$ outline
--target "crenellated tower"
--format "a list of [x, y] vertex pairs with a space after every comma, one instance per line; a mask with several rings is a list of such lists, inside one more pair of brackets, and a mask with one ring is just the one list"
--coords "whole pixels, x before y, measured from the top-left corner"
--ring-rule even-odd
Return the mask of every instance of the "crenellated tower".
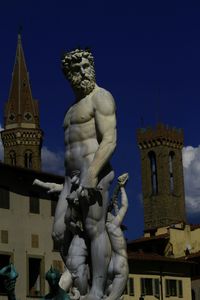
[[32, 96], [31, 88], [29, 80], [29, 74], [27, 70], [20, 34], [19, 33], [16, 54], [9, 95], [8, 100], [5, 105], [4, 120], [4, 129], [1, 133], [2, 140], [4, 148], [4, 162], [8, 164], [24, 167], [37, 170], [40, 170], [41, 166], [41, 150], [43, 135], [39, 122], [39, 112], [38, 103]]
[[183, 170], [182, 159], [183, 137], [183, 132], [181, 129], [169, 128], [162, 124], [158, 124], [155, 129], [149, 128], [143, 129], [139, 129], [137, 133], [137, 141], [141, 154], [142, 178], [142, 185], [144, 208], [144, 214], [145, 232], [150, 232], [155, 229], [186, 221], [184, 187]]

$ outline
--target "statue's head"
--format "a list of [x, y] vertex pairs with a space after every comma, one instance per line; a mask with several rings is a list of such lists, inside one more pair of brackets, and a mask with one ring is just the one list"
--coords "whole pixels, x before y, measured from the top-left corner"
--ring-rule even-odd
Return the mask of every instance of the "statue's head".
[[70, 82], [72, 86], [72, 87], [76, 92], [80, 92], [81, 94], [86, 95], [88, 94], [94, 89], [95, 85], [94, 59], [90, 50], [88, 49], [82, 50], [84, 49], [75, 49], [75, 50], [65, 53], [62, 58], [62, 68], [65, 75]]
[[61, 273], [56, 269], [51, 266], [51, 267], [46, 274], [46, 276], [45, 277], [48, 282], [50, 287], [53, 289], [58, 287], [58, 285], [61, 275]]

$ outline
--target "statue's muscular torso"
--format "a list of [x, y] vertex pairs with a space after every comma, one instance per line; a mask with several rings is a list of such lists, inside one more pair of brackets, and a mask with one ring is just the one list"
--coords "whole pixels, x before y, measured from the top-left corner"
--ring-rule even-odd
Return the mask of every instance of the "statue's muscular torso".
[[[102, 133], [98, 129], [98, 125], [96, 121], [95, 113], [98, 108], [100, 101], [105, 102], [105, 106], [109, 106], [99, 113], [103, 115], [111, 114], [111, 118], [115, 111], [113, 99], [108, 92], [101, 88], [95, 86], [94, 90], [90, 94], [83, 98], [72, 106], [71, 107], [66, 114], [64, 119], [65, 141], [66, 150], [65, 155], [65, 163], [67, 171], [70, 173], [75, 170], [80, 170], [83, 177], [84, 175], [83, 173], [87, 171], [91, 164], [97, 151], [102, 140]], [[106, 118], [105, 122], [109, 122], [109, 116], [108, 119]]]
[[98, 144], [96, 134], [94, 116], [94, 111], [92, 100], [93, 95], [88, 95], [72, 106], [67, 113], [64, 120], [65, 140], [66, 149], [65, 156], [65, 161], [66, 167], [69, 171], [78, 170], [82, 171], [84, 168], [88, 168], [98, 147]]

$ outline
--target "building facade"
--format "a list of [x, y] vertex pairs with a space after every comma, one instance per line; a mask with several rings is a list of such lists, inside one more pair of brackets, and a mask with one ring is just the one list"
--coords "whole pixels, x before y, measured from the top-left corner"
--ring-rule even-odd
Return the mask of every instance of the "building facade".
[[[18, 35], [17, 47], [8, 100], [5, 105], [4, 120], [4, 129], [1, 133], [1, 136], [4, 148], [4, 163], [0, 163], [0, 269], [12, 261], [19, 275], [16, 285], [16, 291], [17, 299], [32, 299], [43, 296], [49, 292], [49, 288], [47, 282], [45, 282], [45, 273], [53, 266], [63, 272], [63, 264], [59, 253], [56, 246], [53, 242], [51, 235], [54, 213], [57, 201], [57, 198], [50, 197], [45, 192], [33, 185], [33, 181], [37, 178], [43, 181], [62, 183], [64, 179], [58, 176], [41, 172], [41, 150], [43, 133], [40, 127], [38, 102], [33, 98], [29, 78], [29, 74], [27, 69], [20, 35]], [[7, 299], [1, 278], [0, 278], [0, 299]]]
[[[16, 293], [17, 299], [34, 299], [37, 297], [43, 296], [49, 292], [49, 288], [48, 284], [45, 280], [45, 273], [53, 266], [62, 272], [64, 267], [58, 250], [51, 237], [52, 226], [55, 208], [57, 202], [57, 198], [52, 198], [43, 191], [32, 184], [34, 179], [37, 178], [45, 182], [53, 182], [62, 183], [64, 178], [54, 175], [35, 171], [23, 168], [11, 166], [0, 163], [0, 242], [0, 269], [12, 261], [19, 275], [16, 285]], [[2, 281], [0, 284], [0, 300], [7, 299], [4, 291]]]

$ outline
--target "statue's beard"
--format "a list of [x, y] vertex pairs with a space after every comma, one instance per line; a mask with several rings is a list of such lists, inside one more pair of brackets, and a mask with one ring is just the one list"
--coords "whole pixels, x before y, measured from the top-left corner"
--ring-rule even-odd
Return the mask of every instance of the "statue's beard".
[[76, 91], [85, 95], [89, 95], [87, 94], [91, 93], [95, 86], [95, 80], [94, 76], [90, 75], [83, 75], [85, 76], [73, 77], [72, 77], [70, 81], [71, 81], [72, 88]]

